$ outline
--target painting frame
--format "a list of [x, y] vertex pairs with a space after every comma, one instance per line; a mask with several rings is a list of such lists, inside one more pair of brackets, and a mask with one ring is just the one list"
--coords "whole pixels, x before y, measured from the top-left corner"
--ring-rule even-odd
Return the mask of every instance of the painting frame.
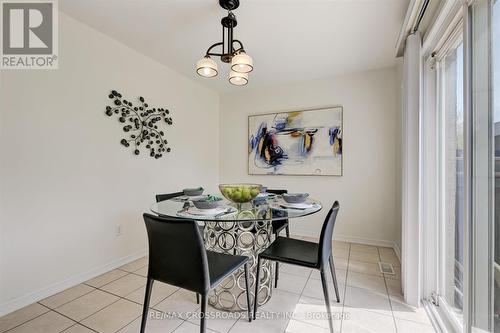
[[311, 176], [336, 177], [340, 177], [344, 175], [344, 149], [342, 149], [340, 160], [340, 170], [339, 174], [309, 173], [252, 173], [250, 167], [252, 155], [249, 150], [249, 141], [252, 135], [250, 122], [251, 118], [275, 115], [298, 112], [323, 111], [335, 109], [339, 109], [340, 117], [340, 125], [342, 136], [342, 142], [344, 137], [344, 116], [343, 118], [344, 110], [343, 105], [339, 104], [333, 105], [326, 105], [311, 107], [300, 107], [283, 110], [253, 114], [247, 116], [247, 174], [253, 176]]

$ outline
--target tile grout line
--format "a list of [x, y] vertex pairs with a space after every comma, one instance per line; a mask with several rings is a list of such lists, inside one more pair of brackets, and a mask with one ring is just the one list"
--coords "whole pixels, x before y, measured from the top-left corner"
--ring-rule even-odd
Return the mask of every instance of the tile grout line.
[[[137, 319], [141, 317], [142, 317], [142, 311], [141, 309], [141, 314], [137, 317], [136, 317], [132, 320], [123, 326], [119, 328], [119, 329], [114, 332], [115, 333], [116, 333], [123, 329], [129, 325]], [[149, 310], [148, 308], [148, 312], [149, 314]]]
[[2, 332], [2, 333], [6, 333], [13, 330], [18, 327], [23, 325], [44, 315], [50, 312], [53, 309], [51, 309], [44, 305], [38, 302], [32, 303], [34, 304], [38, 304], [42, 306], [48, 310], [34, 317], [19, 324]]
[[[127, 295], [123, 296], [98, 288], [96, 288], [96, 289], [114, 296], [119, 298], [119, 300], [122, 299], [126, 301], [131, 302], [138, 305], [143, 306], [143, 304], [127, 298], [125, 297], [131, 294], [144, 287], [145, 285], [135, 289], [129, 293]], [[181, 288], [179, 288], [173, 292], [154, 305], [155, 306], [162, 302], [174, 294], [178, 292]], [[151, 306], [149, 308], [159, 312], [163, 312], [163, 311], [156, 309]], [[97, 311], [98, 312], [105, 308], [109, 306], [109, 305]], [[114, 302], [110, 304], [110, 305], [116, 303], [118, 300]]]
[[[309, 281], [312, 273], [312, 269], [311, 268], [307, 277], [306, 282], [303, 288], [302, 289], [300, 294], [298, 298], [298, 302], [300, 302], [300, 300], [303, 294], [303, 292]], [[286, 331], [291, 320], [290, 318], [289, 318], [286, 323], [284, 328], [283, 333], [286, 333]], [[281, 267], [283, 267], [282, 265]]]
[[[124, 277], [134, 273], [129, 273], [129, 274], [122, 276], [122, 277], [115, 280], [100, 287], [94, 287], [95, 289], [109, 294], [125, 300], [142, 306], [143, 304], [127, 298], [126, 297], [131, 294], [144, 287], [146, 286], [144, 285], [139, 287], [133, 290], [129, 293], [124, 296], [118, 295], [106, 290], [102, 289], [101, 288]], [[155, 306], [162, 302], [183, 288], [176, 287], [177, 289], [169, 295], [163, 298], [158, 302], [153, 306]], [[162, 311], [155, 309], [151, 306], [150, 307], [150, 308], [160, 312], [162, 312]], [[143, 276], [136, 274], [133, 275], [139, 276], [144, 278]], [[112, 304], [116, 302], [111, 303]]]
[[[101, 333], [82, 323], [82, 321], [107, 308], [121, 300], [122, 298], [116, 295], [109, 293], [110, 294], [114, 296], [117, 296], [118, 298], [117, 300], [107, 305], [102, 308], [83, 318], [79, 320], [75, 320], [60, 312], [55, 309], [52, 310], [60, 315], [65, 317], [75, 322], [75, 324], [78, 324], [85, 327], [94, 332]], [[65, 330], [69, 329], [69, 327], [66, 329]], [[76, 325], [73, 325], [70, 327], [74, 326]], [[63, 330], [61, 333], [64, 332]]]
[[81, 324], [78, 322], [75, 323], [75, 324], [67, 328], [60, 332], [61, 333], [63, 333], [74, 327], [78, 325], [82, 326], [88, 329], [93, 332], [100, 333], [92, 329], [91, 328]]
[[[54, 310], [55, 309], [63, 306], [86, 295], [87, 295], [96, 290], [97, 288], [89, 286], [90, 287], [94, 289], [81, 295], [71, 300], [60, 305], [53, 309], [50, 307], [40, 302], [44, 300], [44, 299], [40, 301], [38, 302], [37, 303], [46, 307], [50, 309], [50, 310]], [[66, 291], [79, 285], [76, 285], [76, 286], [69, 288], [60, 292], [61, 293]], [[56, 293], [58, 294], [55, 294], [46, 298], [45, 299], [55, 296], [60, 293]], [[83, 284], [85, 283], [80, 283]], [[88, 286], [87, 284], [86, 286]]]
[[[92, 279], [90, 279], [84, 282], [81, 283], [91, 287], [96, 288], [96, 289], [99, 288], [103, 287], [120, 279], [127, 276], [128, 275], [132, 273], [121, 270], [118, 268], [114, 269], [123, 272], [128, 274], [126, 274], [110, 281], [98, 287], [88, 284], [87, 282]], [[114, 270], [112, 270], [100, 275], [103, 275], [108, 273], [110, 272]], [[96, 278], [92, 278], [94, 279]]]
[[181, 326], [185, 323], [189, 321], [182, 319], [181, 320], [180, 324], [176, 327], [175, 327], [171, 333], [173, 333], [179, 329], [180, 327]]
[[53, 310], [52, 311], [74, 322], [74, 324], [60, 332], [61, 333], [62, 333], [74, 326], [79, 325], [80, 325], [92, 331], [93, 332], [99, 333], [99, 332], [86, 325], [79, 322], [57, 311]]
[[[312, 280], [319, 281], [311, 276], [313, 276], [313, 269], [311, 269], [308, 276], [306, 284], [302, 290], [301, 295], [300, 293], [299, 301], [302, 296], [305, 289], [305, 288], [311, 279]], [[300, 320], [301, 319], [294, 319], [294, 320], [310, 325], [323, 329], [324, 329], [324, 327], [317, 324], [312, 323]], [[341, 303], [342, 304], [341, 311], [342, 312], [343, 312], [346, 284], [344, 284], [344, 298]], [[349, 259], [350, 248], [350, 244], [349, 242], [348, 254], [348, 258], [344, 259]], [[320, 298], [318, 298], [310, 296], [305, 296], [307, 297], [320, 300]], [[345, 281], [347, 278], [347, 264], [346, 266]], [[324, 297], [321, 301], [325, 302]], [[340, 289], [339, 291], [339, 299], [340, 297]], [[328, 279], [327, 281], [327, 288], [328, 286]], [[285, 333], [287, 331], [286, 330], [287, 326], [285, 329]], [[337, 269], [335, 269], [335, 272], [337, 272]], [[333, 284], [333, 280], [332, 278], [332, 282]], [[328, 305], [331, 306], [331, 304]]]
[[[167, 313], [154, 307], [161, 303], [169, 298], [181, 290], [185, 290], [181, 288], [177, 288], [177, 290], [176, 290], [158, 302], [154, 305], [149, 307], [148, 310], [151, 310], [156, 311], [162, 313]], [[179, 328], [182, 324], [186, 322], [199, 326], [198, 324], [192, 323], [187, 320], [191, 317], [187, 317], [186, 319], [180, 318], [177, 317], [177, 319], [181, 320], [181, 323], [176, 327], [172, 333]], [[134, 303], [143, 307], [144, 305], [135, 301], [127, 299], [127, 298], [110, 293], [111, 294], [117, 296], [121, 299]], [[117, 332], [122, 329], [131, 324], [131, 323], [139, 318], [142, 318], [142, 314], [135, 318], [124, 326], [120, 328]], [[143, 287], [139, 287], [127, 295], [129, 295]], [[197, 306], [197, 310], [199, 309]]]
[[[126, 327], [139, 318], [143, 319], [142, 318], [142, 311], [141, 309], [141, 314], [133, 319], [133, 320], [124, 326], [122, 327], [117, 331], [115, 332], [118, 332]], [[188, 321], [187, 319], [178, 318], [181, 322], [172, 332], [172, 333], [179, 328], [179, 326]], [[157, 309], [150, 306], [149, 308], [148, 306], [148, 312], [149, 314], [150, 310], [156, 311], [164, 314], [166, 312]], [[161, 301], [156, 304], [157, 305], [165, 300], [171, 296], [175, 293], [181, 289], [179, 287], [179, 289], [173, 292], [173, 293], [166, 297]], [[129, 301], [142, 306], [143, 308], [143, 304], [140, 304], [136, 302], [132, 301], [122, 297], [119, 297], [124, 300]]]
[[[146, 285], [142, 286], [141, 286], [133, 290], [129, 293], [127, 295], [123, 296], [117, 294], [111, 293], [113, 292], [108, 291], [98, 288], [95, 289], [98, 290], [114, 296], [120, 298], [118, 299], [123, 299], [130, 302], [140, 305], [142, 305], [142, 304], [132, 300], [126, 298], [126, 296], [130, 295], [131, 294], [145, 286]], [[116, 303], [116, 301], [112, 303], [109, 305]], [[105, 309], [107, 307], [106, 305]]]
[[[143, 304], [128, 299], [124, 297], [102, 289], [101, 288], [124, 277], [132, 273], [128, 273], [128, 274], [109, 282], [105, 284], [100, 287], [92, 287], [95, 289], [92, 292], [96, 290], [106, 293], [113, 296], [118, 297], [118, 299], [100, 309], [81, 319], [77, 321], [57, 311], [58, 308], [62, 306], [80, 298], [90, 293], [88, 293], [78, 297], [71, 301], [63, 304], [55, 309], [49, 309], [87, 328], [95, 332], [98, 332], [82, 323], [83, 321], [101, 311], [107, 308], [121, 300], [124, 300], [138, 305], [143, 306]], [[141, 315], [135, 318], [124, 326], [120, 328], [117, 332], [127, 326], [135, 320], [140, 317], [142, 317], [142, 312]], [[162, 302], [167, 298], [176, 293], [179, 289], [171, 294], [160, 301], [156, 305]], [[143, 286], [136, 288], [125, 296], [129, 295], [138, 290], [142, 288]], [[163, 312], [156, 309], [150, 307], [148, 308], [159, 312]], [[42, 304], [42, 305], [48, 308], [48, 307]]]
[[[81, 323], [84, 320], [101, 311], [110, 306], [114, 304], [120, 300], [120, 298], [116, 300], [100, 309], [85, 317], [79, 320], [76, 320], [69, 317], [60, 312], [55, 309], [51, 310], [76, 322], [82, 325], [83, 326], [87, 327], [86, 325]], [[96, 330], [91, 329], [91, 330], [95, 331]], [[114, 296], [116, 296], [115, 294]]]
[[[134, 272], [130, 272], [116, 268], [116, 269], [126, 273], [128, 273], [122, 276], [108, 282], [99, 287], [92, 286], [86, 283], [88, 280], [80, 284], [93, 288], [91, 290], [69, 301], [62, 304], [55, 308], [52, 308], [48, 306], [43, 304], [39, 301], [32, 304], [38, 304], [42, 306], [48, 310], [41, 314], [23, 322], [3, 332], [6, 333], [15, 329], [48, 313], [53, 312], [58, 314], [68, 319], [74, 323], [67, 328], [61, 331], [61, 333], [78, 324], [94, 332], [100, 333], [82, 323], [82, 321], [103, 310], [116, 303], [121, 300], [128, 301], [138, 305], [143, 306], [144, 305], [124, 297], [102, 289], [101, 288], [118, 280], [132, 274], [143, 277], [142, 275], [136, 274], [134, 270]], [[81, 298], [97, 290], [112, 295], [119, 298], [117, 300], [111, 303], [83, 318], [79, 320], [73, 319], [58, 311], [59, 308], [65, 305]], [[175, 293], [181, 289], [178, 289], [172, 293], [168, 296], [159, 301], [156, 305], [162, 302], [171, 296]], [[122, 329], [138, 318], [142, 316], [142, 314], [135, 318], [124, 326], [119, 329], [118, 331]], [[143, 287], [144, 286], [138, 287], [140, 288], [135, 289], [126, 295], [125, 296], [129, 295]], [[164, 312], [151, 307], [148, 308], [160, 312]], [[142, 266], [137, 270], [141, 269], [146, 266]], [[183, 322], [187, 320], [181, 319]], [[55, 294], [49, 297], [57, 295]], [[107, 272], [102, 274], [109, 273]], [[71, 288], [65, 289], [67, 290]], [[60, 292], [64, 292], [64, 290]]]
[[142, 276], [143, 275], [141, 275], [137, 273], [136, 272], [142, 269], [147, 266], [149, 265], [147, 264], [143, 266], [142, 266], [137, 269], [133, 271], [129, 271], [119, 268], [121, 267], [116, 268], [116, 269], [126, 273], [131, 274]]
[[[299, 297], [299, 302], [303, 295], [303, 293], [307, 285], [311, 279], [317, 281], [317, 279], [312, 278], [313, 269], [310, 269], [310, 271], [306, 281], [306, 283], [302, 289], [300, 294]], [[323, 329], [325, 328], [321, 326], [320, 325], [300, 320], [301, 319], [294, 319], [294, 320], [310, 325]], [[288, 327], [290, 320], [289, 320], [286, 327], [285, 328], [284, 333], [286, 333], [286, 330]], [[305, 296], [307, 297], [317, 299], [319, 298], [317, 298], [309, 296]], [[327, 281], [327, 289], [328, 287], [328, 279]], [[348, 253], [350, 250], [350, 246], [349, 244], [349, 248]], [[332, 306], [329, 303], [328, 306]], [[324, 298], [322, 301], [325, 302]], [[332, 279], [332, 284], [333, 282], [333, 277]], [[335, 272], [337, 271], [335, 268]], [[333, 250], [332, 253], [333, 255]], [[339, 297], [340, 299], [340, 294]], [[343, 301], [342, 304], [343, 306]]]
[[[395, 331], [397, 333], [398, 331], [398, 330], [394, 313], [392, 305], [392, 302], [389, 293], [385, 274], [383, 274], [385, 288], [386, 290], [387, 299], [388, 298], [391, 311], [392, 318], [394, 323]], [[380, 254], [380, 250], [377, 246], [377, 253], [378, 251], [380, 261], [382, 261], [382, 259]]]
[[343, 324], [345, 318], [344, 317], [345, 301], [347, 289], [347, 284], [349, 271], [349, 267], [350, 257], [351, 253], [352, 243], [349, 243], [348, 257], [347, 260], [345, 277], [344, 292], [344, 296], [342, 302], [342, 316], [340, 325], [340, 329], [339, 333], [341, 333], [342, 332]]
[[[138, 303], [125, 298], [121, 296], [105, 290], [101, 289], [103, 287], [121, 279], [131, 274], [130, 272], [125, 272], [128, 273], [118, 278], [108, 282], [99, 287], [95, 287], [85, 283], [81, 283], [94, 288], [91, 292], [93, 292], [97, 290], [108, 294], [113, 296], [118, 297], [118, 299], [83, 318], [76, 322], [81, 325], [95, 332], [98, 332], [90, 328], [81, 322], [101, 311], [107, 308], [121, 300], [121, 299], [132, 302], [136, 304], [142, 305]], [[69, 302], [63, 304], [54, 310], [56, 312], [74, 321], [76, 321], [55, 310], [64, 305], [74, 301], [90, 293], [90, 292], [83, 295], [76, 298]], [[141, 288], [142, 286], [136, 289], [126, 295], [129, 295], [134, 292]], [[126, 271], [121, 270], [117, 268], [119, 270], [124, 272]], [[128, 323], [126, 326], [131, 323]]]
[[59, 333], [64, 331], [78, 323], [76, 320], [72, 319], [65, 315], [60, 313], [54, 309], [50, 309], [52, 310], [46, 313], [52, 312], [51, 311], [64, 317], [68, 319], [72, 322], [73, 322], [73, 324], [66, 328], [61, 331], [57, 332]]
[[[130, 272], [128, 273], [133, 275], [142, 277], [147, 278], [147, 276], [139, 275], [141, 274], [136, 273], [136, 271], [132, 272]], [[141, 267], [140, 269], [142, 269]]]
[[[103, 310], [120, 301], [121, 300], [127, 301], [141, 306], [143, 308], [143, 304], [138, 303], [134, 301], [127, 299], [121, 296], [116, 295], [108, 292], [110, 294], [119, 298], [115, 301], [97, 311], [86, 317], [82, 319], [78, 323], [92, 330], [92, 331], [100, 333], [100, 332], [94, 330], [81, 323], [81, 321], [82, 321]], [[142, 308], [141, 310], [141, 314], [138, 316], [134, 318], [129, 322], [123, 326], [119, 328], [116, 332], [118, 332], [124, 328], [129, 325], [134, 321], [142, 317]], [[155, 311], [162, 312], [162, 311], [148, 307], [148, 314], [150, 309]], [[127, 295], [128, 295], [141, 288], [143, 287], [139, 287]], [[107, 292], [103, 290], [102, 290], [100, 291]], [[167, 299], [170, 295], [166, 297]]]
[[[230, 333], [232, 329], [233, 329], [237, 322], [238, 323], [241, 319], [241, 317], [237, 319], [233, 324], [227, 331], [226, 333]], [[254, 321], [253, 319], [252, 317], [252, 321]], [[254, 300], [255, 302], [255, 297]]]
[[[310, 269], [310, 270], [303, 288], [302, 289], [300, 294], [299, 295], [298, 301], [299, 303], [303, 295], [303, 293], [306, 287], [310, 280], [312, 273], [312, 269]], [[291, 320], [290, 317], [286, 323], [283, 333], [286, 333], [286, 331]]]
[[[302, 323], [323, 329], [325, 329], [324, 327], [314, 323], [308, 322], [299, 319], [295, 319], [295, 318], [293, 319]], [[312, 278], [312, 274], [313, 270], [312, 268], [311, 271], [307, 280], [306, 284], [302, 290], [302, 291], [299, 298], [299, 302], [303, 295], [303, 290], [304, 291], [307, 284], [311, 279], [317, 281], [316, 279]], [[308, 296], [304, 295], [306, 297], [315, 299], [320, 300], [319, 298]], [[288, 328], [288, 322], [286, 327], [284, 333], [286, 333], [286, 328]], [[325, 301], [323, 297], [322, 301], [325, 302]]]

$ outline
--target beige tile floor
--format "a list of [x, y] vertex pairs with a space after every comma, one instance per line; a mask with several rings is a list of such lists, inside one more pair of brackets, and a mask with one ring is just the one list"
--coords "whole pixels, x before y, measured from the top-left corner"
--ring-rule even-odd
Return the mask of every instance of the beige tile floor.
[[[10, 314], [0, 318], [0, 332], [19, 333], [96, 333], [139, 333], [147, 270], [147, 258], [142, 258]], [[340, 242], [334, 242], [335, 263], [341, 298], [341, 303], [334, 302], [333, 284], [329, 275], [329, 288], [335, 320], [335, 332], [351, 333], [430, 332], [434, 331], [424, 310], [413, 308], [405, 304], [401, 293], [399, 260], [392, 249]], [[208, 332], [249, 332], [254, 333], [271, 332], [328, 332], [328, 321], [320, 316], [326, 312], [324, 303], [319, 273], [309, 269], [281, 264], [278, 288], [273, 291], [272, 299], [258, 310], [260, 314], [278, 315], [273, 319], [260, 318], [250, 324], [243, 318], [226, 318], [225, 314], [208, 307], [214, 318], [207, 319]], [[200, 310], [194, 294], [156, 281], [153, 291], [147, 333], [178, 333], [199, 332], [199, 320], [192, 315]], [[378, 268], [378, 261], [394, 264], [396, 275], [383, 275]], [[175, 317], [165, 318], [165, 312], [174, 312], [182, 314]]]

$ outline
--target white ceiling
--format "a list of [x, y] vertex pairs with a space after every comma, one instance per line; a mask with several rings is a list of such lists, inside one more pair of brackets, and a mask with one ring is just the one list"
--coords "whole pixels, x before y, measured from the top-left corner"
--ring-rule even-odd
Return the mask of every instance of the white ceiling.
[[[395, 46], [409, 0], [240, 0], [240, 7], [234, 11], [238, 21], [234, 36], [243, 42], [247, 52], [254, 60], [254, 70], [250, 75], [249, 87], [272, 85], [286, 82], [301, 81], [366, 70], [391, 66], [395, 64]], [[200, 78], [195, 71], [195, 64], [211, 44], [222, 41], [220, 19], [227, 14], [219, 5], [217, 0], [59, 0], [59, 6], [63, 12], [183, 74], [217, 91], [223, 91], [246, 88], [231, 86], [227, 81], [228, 65], [219, 62], [219, 76], [210, 79]]]

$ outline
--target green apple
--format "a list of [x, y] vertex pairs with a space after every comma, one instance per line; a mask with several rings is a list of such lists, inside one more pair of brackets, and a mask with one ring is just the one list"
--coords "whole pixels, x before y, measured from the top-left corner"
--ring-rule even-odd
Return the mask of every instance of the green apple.
[[242, 195], [241, 191], [234, 191], [232, 194], [231, 199], [237, 202], [241, 200], [242, 196]]
[[250, 192], [251, 192], [252, 197], [256, 197], [260, 192], [261, 191], [257, 188], [252, 188]]

